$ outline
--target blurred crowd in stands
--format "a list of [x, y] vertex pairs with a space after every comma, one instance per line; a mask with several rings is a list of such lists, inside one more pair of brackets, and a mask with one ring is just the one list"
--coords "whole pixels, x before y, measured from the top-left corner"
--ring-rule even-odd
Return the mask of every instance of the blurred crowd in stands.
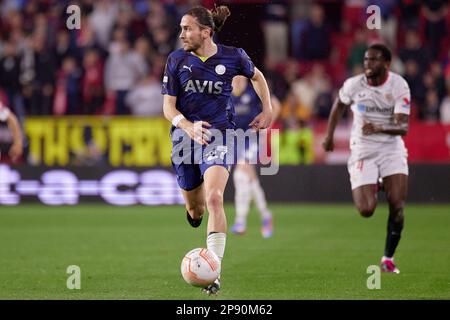
[[[167, 54], [178, 47], [178, 25], [181, 17], [192, 5], [201, 4], [211, 7], [213, 1], [179, 0], [81, 0], [77, 1], [59, 0], [1, 0], [0, 5], [0, 98], [22, 119], [27, 115], [67, 115], [130, 114], [140, 116], [162, 116], [161, 78]], [[412, 120], [450, 123], [450, 15], [447, 0], [347, 0], [339, 1], [282, 0], [268, 1], [264, 8], [266, 13], [261, 23], [265, 39], [265, 64], [261, 66], [269, 80], [273, 92], [283, 102], [282, 117], [284, 126], [296, 128], [317, 119], [326, 119], [338, 89], [346, 78], [362, 72], [363, 53], [369, 45], [378, 41], [387, 44], [393, 52], [392, 70], [403, 75], [412, 89]], [[377, 4], [381, 9], [382, 27], [379, 31], [366, 28], [367, 5]], [[81, 30], [68, 30], [66, 7], [71, 4], [78, 4], [81, 9]], [[329, 25], [330, 15], [339, 21], [339, 28]], [[326, 11], [329, 4], [339, 5], [339, 11]]]

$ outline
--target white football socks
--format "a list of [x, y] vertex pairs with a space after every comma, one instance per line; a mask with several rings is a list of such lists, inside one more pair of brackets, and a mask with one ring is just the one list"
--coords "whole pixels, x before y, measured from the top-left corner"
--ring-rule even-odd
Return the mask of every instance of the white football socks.
[[271, 213], [267, 207], [267, 203], [264, 192], [258, 180], [254, 180], [256, 181], [251, 182], [251, 188], [255, 202], [256, 205], [261, 215], [262, 219], [270, 218], [271, 217]]
[[207, 249], [210, 250], [216, 254], [219, 258], [220, 262], [221, 262], [224, 255], [225, 248], [226, 242], [226, 233], [217, 232], [215, 233], [209, 234], [207, 238]]
[[234, 171], [233, 177], [235, 189], [235, 204], [236, 212], [235, 223], [243, 224], [245, 227], [248, 213], [249, 213], [250, 205], [252, 194], [250, 178], [246, 172], [238, 169]]

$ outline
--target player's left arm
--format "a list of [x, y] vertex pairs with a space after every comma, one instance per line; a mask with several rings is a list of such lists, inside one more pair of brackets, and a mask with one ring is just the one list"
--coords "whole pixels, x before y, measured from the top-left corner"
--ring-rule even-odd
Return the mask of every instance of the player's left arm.
[[407, 134], [409, 125], [409, 117], [411, 106], [410, 99], [410, 90], [408, 84], [403, 78], [402, 80], [398, 81], [395, 89], [398, 92], [402, 92], [402, 94], [398, 95], [395, 100], [394, 110], [393, 115], [393, 119], [391, 123], [385, 124], [380, 124], [376, 125], [372, 123], [364, 123], [362, 130], [364, 135], [367, 135], [381, 133], [392, 135], [399, 135], [403, 136]]
[[18, 120], [16, 116], [11, 112], [10, 111], [7, 121], [8, 128], [11, 130], [13, 139], [13, 143], [9, 151], [9, 156], [10, 154], [12, 161], [16, 161], [21, 157], [23, 152], [22, 131]]
[[389, 124], [381, 125], [376, 125], [372, 123], [365, 123], [362, 129], [363, 130], [363, 134], [367, 135], [379, 133], [383, 133], [393, 135], [399, 135], [403, 136], [407, 134], [409, 125], [408, 126], [409, 119], [409, 115], [401, 113], [395, 113], [394, 115], [393, 122]]
[[271, 125], [272, 121], [273, 113], [272, 104], [269, 90], [267, 82], [262, 72], [255, 67], [254, 75], [251, 79], [252, 84], [255, 90], [261, 101], [262, 105], [262, 112], [255, 117], [249, 126], [255, 129], [263, 129], [267, 128]]

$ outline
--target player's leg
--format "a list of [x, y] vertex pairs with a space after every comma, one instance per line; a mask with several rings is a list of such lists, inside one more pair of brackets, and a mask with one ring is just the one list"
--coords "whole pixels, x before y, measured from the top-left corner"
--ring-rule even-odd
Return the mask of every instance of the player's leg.
[[195, 228], [200, 226], [206, 207], [205, 192], [203, 184], [190, 191], [182, 190], [183, 197], [184, 197], [187, 214], [187, 219], [191, 226]]
[[256, 171], [254, 165], [247, 164], [247, 169], [251, 178], [251, 185], [252, 195], [259, 212], [261, 216], [262, 221], [261, 232], [263, 237], [266, 238], [271, 237], [273, 233], [273, 222], [272, 215], [271, 211], [267, 208], [267, 202], [264, 191], [261, 185]]
[[[209, 167], [205, 172], [204, 177], [204, 183], [206, 199], [206, 206], [208, 210], [208, 224], [207, 228], [208, 240], [215, 234], [219, 235], [223, 240], [219, 241], [217, 247], [212, 241], [212, 245], [211, 249], [217, 254], [220, 259], [222, 259], [225, 247], [225, 241], [227, 229], [227, 223], [224, 208], [224, 202], [223, 197], [229, 174], [228, 170], [224, 167], [219, 165]], [[217, 236], [215, 236], [210, 239], [217, 238]]]
[[396, 249], [400, 240], [404, 222], [404, 216], [403, 212], [407, 195], [408, 173], [407, 155], [404, 149], [393, 152], [386, 152], [383, 157], [380, 163], [380, 176], [382, 177], [387, 200], [389, 205], [389, 216], [388, 221], [386, 242], [384, 255], [381, 262], [382, 271], [398, 273], [400, 272], [394, 263], [393, 258]]
[[[220, 262], [222, 261], [224, 254], [226, 242], [227, 223], [224, 208], [224, 199], [223, 201], [224, 192], [229, 176], [229, 171], [224, 166], [218, 165], [208, 167], [203, 175], [206, 199], [206, 205], [208, 212], [207, 241], [207, 248], [215, 253], [219, 258]], [[204, 289], [205, 292], [209, 294], [216, 294], [220, 288], [220, 281], [218, 278], [213, 284]]]
[[389, 214], [387, 230], [387, 234], [384, 255], [382, 259], [382, 265], [383, 271], [399, 273], [399, 271], [395, 266], [393, 262], [393, 256], [400, 240], [404, 224], [404, 208], [406, 199], [407, 191], [408, 176], [405, 174], [394, 174], [383, 178], [384, 186], [389, 207]]
[[249, 171], [247, 164], [243, 163], [237, 164], [233, 173], [233, 178], [235, 190], [235, 207], [236, 213], [235, 218], [235, 222], [230, 231], [236, 234], [244, 234], [246, 230], [247, 217], [249, 212], [252, 198], [252, 186], [251, 184], [252, 180], [251, 171]]
[[185, 202], [187, 220], [192, 227], [196, 228], [200, 226], [205, 209], [205, 196], [202, 175], [199, 165], [195, 163], [194, 158], [197, 149], [201, 151], [201, 145], [192, 145], [192, 141], [182, 129], [174, 129], [171, 133], [171, 138], [173, 146], [171, 158], [172, 162], [172, 166], [175, 172], [177, 178], [177, 182], [182, 191]]
[[377, 204], [377, 184], [369, 184], [367, 185], [363, 185], [352, 190], [352, 194], [354, 203], [359, 213], [364, 217], [368, 217], [372, 216], [376, 208]]
[[358, 212], [364, 217], [369, 217], [373, 215], [377, 205], [377, 184], [379, 172], [374, 159], [355, 159], [351, 156], [348, 163], [348, 169], [350, 176], [353, 200]]

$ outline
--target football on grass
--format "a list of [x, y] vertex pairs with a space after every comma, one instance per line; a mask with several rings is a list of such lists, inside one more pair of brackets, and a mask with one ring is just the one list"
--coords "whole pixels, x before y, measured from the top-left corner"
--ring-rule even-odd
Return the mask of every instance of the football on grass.
[[201, 287], [205, 287], [212, 283], [219, 277], [221, 268], [219, 259], [215, 253], [205, 248], [197, 248], [188, 252], [184, 257], [181, 264], [181, 272], [183, 277], [186, 282], [194, 286]]

